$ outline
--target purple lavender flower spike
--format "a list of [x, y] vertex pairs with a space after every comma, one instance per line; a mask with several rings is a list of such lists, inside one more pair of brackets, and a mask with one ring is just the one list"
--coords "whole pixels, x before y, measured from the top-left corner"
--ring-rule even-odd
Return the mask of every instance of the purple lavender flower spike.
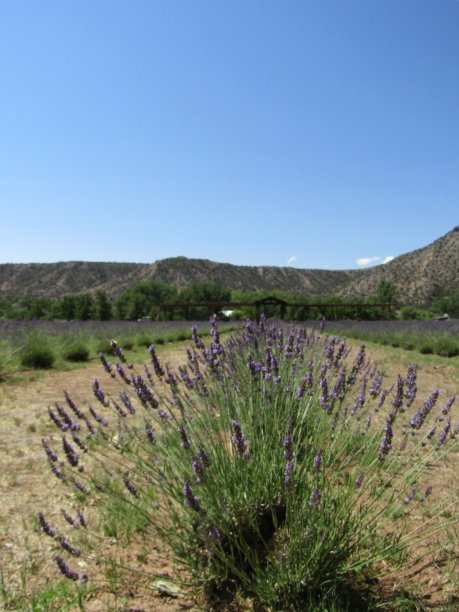
[[74, 480], [73, 483], [74, 487], [84, 494], [88, 494], [88, 490], [80, 481], [76, 480]]
[[416, 489], [414, 489], [404, 498], [403, 502], [405, 505], [409, 504], [410, 501], [414, 498], [416, 491]]
[[89, 449], [86, 446], [80, 438], [74, 434], [72, 434], [72, 438], [75, 443], [83, 452], [83, 453], [87, 453]]
[[65, 538], [61, 538], [60, 541], [61, 547], [68, 552], [73, 556], [76, 557], [80, 556], [80, 549], [73, 547]]
[[119, 375], [126, 384], [130, 385], [132, 381], [131, 377], [127, 374], [122, 364], [118, 363], [117, 362], [116, 367], [117, 371]]
[[398, 375], [395, 395], [391, 402], [396, 414], [400, 410], [401, 410], [403, 405], [404, 391], [404, 386], [405, 382], [403, 378], [399, 375]]
[[116, 340], [112, 339], [110, 343], [112, 354], [116, 356], [124, 363], [127, 361], [126, 357], [122, 348], [118, 346], [118, 344]]
[[55, 537], [56, 533], [56, 532], [52, 526], [46, 521], [42, 512], [41, 512], [37, 515], [40, 524], [41, 530], [42, 531], [49, 536], [53, 538]]
[[154, 346], [150, 345], [147, 349], [149, 353], [151, 358], [151, 362], [153, 366], [155, 373], [159, 379], [162, 379], [164, 375], [165, 374], [155, 350]]
[[362, 472], [356, 477], [355, 482], [355, 486], [356, 488], [360, 488], [362, 484], [364, 477], [365, 473], [363, 472]]
[[346, 347], [346, 343], [345, 340], [342, 340], [339, 345], [334, 357], [333, 364], [334, 368], [338, 368], [339, 365], [344, 355]]
[[192, 325], [191, 329], [192, 331], [192, 335], [191, 337], [197, 348], [201, 350], [205, 348], [203, 341], [199, 338], [196, 325]]
[[65, 511], [66, 510], [61, 510], [63, 516], [67, 522], [75, 528], [78, 529], [79, 527], [79, 526], [75, 521], [72, 516]]
[[232, 441], [238, 453], [243, 456], [247, 453], [246, 437], [247, 436], [243, 435], [238, 421], [235, 419], [231, 422], [235, 433], [232, 437]]
[[213, 540], [220, 541], [222, 537], [221, 533], [217, 527], [210, 525], [208, 525], [207, 530], [207, 535], [209, 539]]
[[447, 436], [451, 428], [451, 419], [447, 419], [444, 428], [440, 433], [438, 437], [438, 448], [446, 442]]
[[410, 427], [415, 428], [413, 429], [419, 430], [422, 425], [424, 420], [420, 411], [418, 409], [410, 419], [409, 422]]
[[139, 496], [137, 489], [137, 488], [134, 483], [130, 480], [127, 473], [125, 473], [123, 477], [123, 481], [126, 487], [130, 493], [134, 496], [138, 498]]
[[58, 478], [64, 482], [66, 482], [66, 478], [62, 470], [53, 463], [50, 462], [50, 466], [52, 471], [55, 475]]
[[155, 409], [159, 406], [159, 401], [154, 395], [152, 391], [141, 376], [135, 376], [133, 379], [134, 388], [138, 397], [142, 404], [147, 405]]
[[154, 386], [154, 381], [153, 376], [147, 365], [145, 363], [144, 368], [144, 370], [147, 378], [151, 386]]
[[292, 437], [289, 433], [289, 435], [285, 436], [283, 443], [284, 449], [284, 455], [286, 460], [289, 461], [294, 460], [292, 459], [296, 456], [293, 450], [293, 442]]
[[109, 403], [106, 398], [103, 390], [101, 387], [99, 382], [97, 378], [94, 378], [93, 383], [93, 391], [95, 396], [98, 400], [103, 406], [108, 407]]
[[77, 417], [81, 419], [84, 419], [84, 415], [79, 409], [74, 401], [68, 393], [67, 391], [64, 391], [65, 398], [68, 405]]
[[380, 445], [379, 459], [383, 461], [385, 457], [389, 452], [392, 447], [392, 443], [393, 433], [392, 429], [389, 423], [387, 423], [384, 429], [385, 433], [384, 437]]
[[154, 431], [152, 425], [147, 421], [145, 421], [145, 433], [150, 443], [153, 444], [155, 443]]
[[408, 369], [407, 376], [405, 382], [406, 388], [404, 394], [407, 399], [407, 406], [410, 406], [416, 397], [417, 389], [416, 383], [417, 373], [416, 365], [412, 363], [408, 363]]
[[380, 394], [380, 398], [378, 402], [378, 408], [380, 408], [382, 407], [389, 392], [388, 388], [387, 390], [381, 390]]
[[374, 380], [370, 388], [369, 393], [373, 398], [377, 397], [380, 393], [382, 382], [382, 374], [379, 374]]
[[113, 404], [115, 408], [115, 409], [121, 417], [125, 418], [127, 415], [126, 411], [116, 402], [114, 400]]
[[314, 471], [317, 472], [319, 471], [322, 465], [322, 458], [320, 454], [316, 454], [313, 462]]
[[58, 461], [58, 457], [56, 453], [52, 450], [48, 444], [45, 439], [42, 439], [42, 444], [49, 461], [54, 462]]
[[48, 407], [48, 413], [51, 419], [54, 423], [60, 430], [66, 432], [69, 428], [69, 426], [61, 421], [50, 407]]
[[456, 398], [456, 397], [454, 394], [446, 403], [442, 408], [442, 410], [441, 411], [443, 416], [445, 416], [449, 413], [452, 406]]
[[126, 408], [131, 414], [135, 414], [135, 409], [129, 397], [125, 391], [120, 392], [120, 398], [122, 402]]
[[210, 467], [211, 463], [208, 455], [204, 448], [204, 447], [201, 446], [198, 453], [200, 459], [205, 467]]
[[71, 445], [66, 439], [64, 435], [63, 442], [63, 448], [66, 455], [67, 459], [71, 466], [77, 466], [79, 461], [79, 456]]
[[190, 448], [191, 444], [186, 432], [186, 431], [183, 425], [180, 425], [178, 429], [179, 434], [181, 439], [180, 447], [184, 449], [189, 448]]
[[108, 426], [108, 423], [106, 419], [97, 413], [95, 411], [92, 407], [91, 405], [88, 405], [89, 410], [91, 414], [97, 422], [101, 424], [106, 427]]
[[351, 370], [347, 378], [348, 385], [353, 385], [356, 381], [358, 373], [363, 369], [365, 361], [365, 355], [366, 345], [362, 344], [352, 366]]
[[80, 577], [78, 573], [72, 570], [69, 566], [60, 555], [55, 556], [55, 561], [61, 573], [68, 578], [74, 581], [77, 581]]
[[427, 499], [427, 498], [432, 492], [433, 488], [432, 486], [428, 486], [425, 490], [424, 492], [423, 499]]
[[362, 384], [360, 388], [359, 393], [356, 398], [354, 402], [353, 406], [351, 410], [351, 415], [354, 415], [358, 408], [364, 405], [365, 401], [366, 383], [367, 385], [366, 380], [363, 380]]
[[286, 463], [285, 472], [285, 478], [284, 480], [286, 488], [290, 488], [292, 485], [293, 480], [293, 476], [294, 460], [291, 460]]
[[190, 483], [186, 482], [183, 489], [183, 493], [185, 497], [185, 500], [188, 506], [194, 510], [194, 511], [199, 512], [200, 510], [199, 498], [194, 495]]
[[87, 523], [83, 513], [82, 511], [78, 510], [77, 513], [80, 525], [85, 528], [87, 527]]
[[105, 371], [111, 375], [113, 375], [112, 364], [106, 360], [105, 355], [101, 352], [99, 352], [98, 355], [99, 358]]
[[320, 501], [320, 493], [319, 489], [316, 488], [315, 487], [311, 493], [309, 504], [312, 507], [317, 507]]
[[330, 395], [335, 400], [344, 398], [346, 391], [346, 370], [345, 366], [338, 375], [336, 379]]
[[199, 456], [200, 455], [198, 455], [193, 458], [192, 463], [192, 468], [196, 474], [196, 481], [199, 483], [203, 482], [204, 478], [204, 466]]
[[333, 405], [333, 401], [329, 394], [328, 388], [328, 384], [326, 378], [320, 379], [321, 394], [319, 400], [321, 407], [328, 413], [330, 413]]

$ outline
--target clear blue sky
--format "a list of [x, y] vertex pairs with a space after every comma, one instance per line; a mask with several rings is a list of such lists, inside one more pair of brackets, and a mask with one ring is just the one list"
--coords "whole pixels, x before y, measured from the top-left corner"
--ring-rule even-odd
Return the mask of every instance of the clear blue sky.
[[459, 225], [459, 0], [1, 0], [0, 5], [0, 262], [48, 262], [73, 260], [147, 262], [180, 255], [246, 265], [291, 265], [304, 268], [356, 268], [358, 259], [379, 258], [376, 263], [426, 245]]

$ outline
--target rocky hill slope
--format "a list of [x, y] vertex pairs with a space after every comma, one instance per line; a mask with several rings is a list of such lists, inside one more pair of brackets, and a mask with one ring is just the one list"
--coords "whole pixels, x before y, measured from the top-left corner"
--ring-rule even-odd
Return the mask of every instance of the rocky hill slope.
[[362, 270], [311, 270], [286, 267], [263, 267], [239, 266], [206, 260], [181, 257], [160, 260], [151, 264], [88, 262], [63, 262], [47, 264], [0, 264], [0, 297], [12, 298], [59, 297], [63, 295], [103, 290], [114, 299], [132, 285], [143, 280], [156, 279], [175, 284], [180, 290], [195, 281], [207, 281], [216, 282], [230, 289], [257, 290], [281, 289], [295, 294], [312, 295], [340, 294], [346, 296], [364, 296], [375, 294], [382, 278], [393, 282], [397, 288], [397, 300], [403, 303], [424, 303], [436, 297], [459, 291], [459, 226], [446, 235], [425, 247], [400, 256], [389, 263]]

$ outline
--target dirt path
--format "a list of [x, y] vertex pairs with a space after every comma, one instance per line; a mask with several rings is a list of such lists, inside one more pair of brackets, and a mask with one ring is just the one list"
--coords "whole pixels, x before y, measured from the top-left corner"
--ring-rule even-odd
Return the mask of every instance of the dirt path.
[[[63, 391], [67, 390], [79, 406], [94, 403], [91, 385], [94, 377], [98, 377], [108, 392], [112, 383], [98, 363], [85, 368], [66, 372], [49, 372], [32, 382], [0, 382], [0, 561], [5, 587], [9, 595], [42, 588], [46, 582], [58, 580], [56, 567], [53, 560], [56, 554], [56, 546], [53, 540], [38, 533], [35, 516], [42, 511], [51, 523], [62, 524], [61, 510], [75, 511], [72, 498], [51, 474], [46, 462], [41, 442], [42, 437], [59, 440], [46, 409], [63, 399]], [[453, 393], [459, 394], [459, 360], [439, 360], [434, 364], [417, 354], [390, 348], [371, 346], [368, 356], [380, 364], [390, 379], [394, 381], [398, 373], [405, 375], [409, 360], [418, 362], [419, 382], [418, 397], [424, 399], [436, 387], [442, 388], [441, 399], [444, 403]], [[149, 596], [142, 595], [123, 603], [121, 598], [116, 605], [105, 600], [98, 590], [85, 606], [85, 610], [118, 610], [139, 609], [146, 611], [198, 609], [197, 604], [185, 596], [173, 600], [156, 592]], [[172, 574], [173, 569], [164, 557], [164, 551], [159, 548], [148, 551], [148, 567], [165, 576]], [[183, 345], [172, 348], [164, 347], [160, 354], [162, 360], [172, 364], [183, 362]], [[436, 475], [440, 481], [457, 483], [459, 460], [457, 453], [449, 468]], [[102, 545], [107, 551], [116, 546], [116, 542], [106, 540]], [[90, 573], [85, 562], [80, 562], [79, 570]], [[10, 609], [24, 609], [11, 603]], [[454, 414], [458, 415], [457, 401]], [[457, 423], [458, 419], [455, 415], [453, 422]]]

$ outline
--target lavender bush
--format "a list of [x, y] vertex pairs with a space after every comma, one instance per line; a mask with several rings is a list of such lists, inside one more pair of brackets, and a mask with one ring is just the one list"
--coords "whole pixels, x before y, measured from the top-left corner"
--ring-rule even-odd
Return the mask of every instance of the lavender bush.
[[[457, 490], [439, 491], [425, 467], [458, 446], [458, 421], [453, 419], [454, 397], [442, 399], [438, 389], [427, 398], [418, 399], [414, 364], [392, 385], [367, 358], [364, 345], [353, 355], [344, 340], [303, 328], [269, 325], [263, 319], [259, 325], [247, 321], [244, 330], [222, 345], [216, 323], [212, 322], [210, 343], [206, 346], [193, 326], [193, 346], [187, 347], [186, 362], [175, 371], [161, 362], [153, 345], [149, 349], [149, 360], [143, 369], [127, 366], [117, 343], [112, 347], [122, 369], [111, 364], [107, 356], [102, 356], [103, 375], [119, 381], [119, 393], [104, 393], [102, 376], [93, 383], [94, 407], [78, 408], [70, 397], [50, 415], [62, 437], [62, 444], [43, 442], [53, 475], [76, 491], [80, 503], [97, 504], [110, 519], [115, 534], [128, 521], [147, 538], [161, 537], [173, 551], [181, 579], [202, 592], [210, 603], [237, 596], [249, 597], [271, 610], [370, 608], [380, 606], [383, 598], [376, 579], [411, 567], [419, 560], [416, 546], [423, 543], [422, 560], [437, 546], [437, 536], [457, 525]], [[71, 558], [84, 553], [62, 536], [56, 539], [58, 569], [72, 580], [85, 582], [92, 577], [78, 574]], [[57, 538], [53, 529], [40, 514], [41, 530], [50, 537]], [[82, 520], [72, 517], [81, 532]]]

